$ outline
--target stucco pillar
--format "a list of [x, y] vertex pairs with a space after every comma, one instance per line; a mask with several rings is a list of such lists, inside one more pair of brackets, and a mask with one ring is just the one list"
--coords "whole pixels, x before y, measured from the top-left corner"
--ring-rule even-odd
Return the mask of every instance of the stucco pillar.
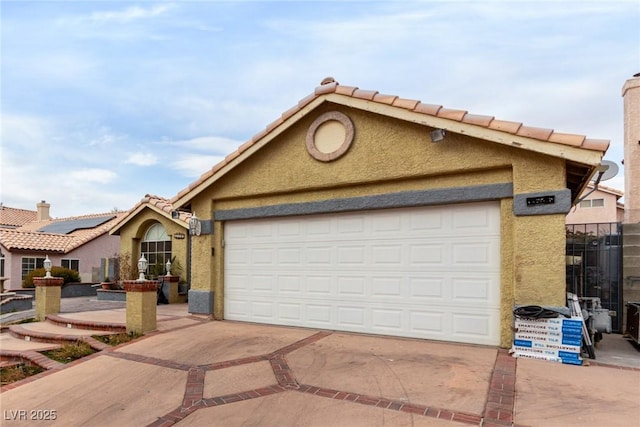
[[157, 296], [158, 282], [149, 280], [133, 280], [129, 281], [124, 281], [124, 286], [126, 293], [126, 327], [127, 333], [134, 333], [143, 334], [157, 329]]
[[624, 306], [623, 311], [623, 331], [626, 331], [627, 320], [626, 315], [627, 311], [626, 302], [640, 302], [640, 72], [632, 78], [626, 81], [623, 87], [622, 92], [624, 103], [624, 164], [625, 186], [625, 211], [623, 225], [623, 291]]
[[163, 290], [168, 301], [170, 305], [171, 304], [182, 302], [179, 293], [178, 284], [179, 280], [179, 276], [171, 275], [164, 275], [163, 278]]
[[55, 277], [34, 277], [36, 303], [35, 318], [38, 321], [43, 321], [46, 319], [46, 315], [58, 313], [60, 312], [61, 299], [61, 289], [64, 279]]

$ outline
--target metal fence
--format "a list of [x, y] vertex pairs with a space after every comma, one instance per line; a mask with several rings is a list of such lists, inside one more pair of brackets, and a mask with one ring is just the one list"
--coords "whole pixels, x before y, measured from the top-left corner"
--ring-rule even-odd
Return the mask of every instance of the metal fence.
[[567, 291], [582, 297], [600, 297], [603, 306], [615, 314], [612, 318], [612, 332], [622, 332], [622, 313], [623, 307], [622, 284], [622, 223], [598, 223], [596, 224], [578, 224], [566, 226], [566, 260], [567, 268], [566, 281]]

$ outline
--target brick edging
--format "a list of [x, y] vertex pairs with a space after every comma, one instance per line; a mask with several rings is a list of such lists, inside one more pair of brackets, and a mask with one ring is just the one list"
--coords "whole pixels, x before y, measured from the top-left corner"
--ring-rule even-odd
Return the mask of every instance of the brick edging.
[[70, 328], [90, 330], [114, 332], [126, 332], [126, 324], [92, 321], [67, 318], [54, 314], [50, 314], [46, 316], [46, 320], [54, 324], [64, 326]]
[[490, 382], [486, 404], [483, 413], [483, 426], [513, 426], [514, 420], [515, 390], [517, 359], [511, 356], [507, 349], [499, 349], [497, 354], [495, 363]]

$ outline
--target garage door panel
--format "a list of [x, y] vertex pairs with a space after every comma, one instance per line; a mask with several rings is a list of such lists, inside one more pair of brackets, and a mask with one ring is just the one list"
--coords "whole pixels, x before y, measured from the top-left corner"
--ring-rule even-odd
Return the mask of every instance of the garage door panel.
[[338, 287], [337, 290], [338, 296], [344, 298], [362, 298], [366, 296], [366, 278], [362, 276], [346, 277], [342, 276], [337, 278]]
[[468, 278], [452, 278], [453, 291], [452, 300], [457, 302], [459, 304], [470, 303], [475, 305], [484, 304], [495, 308], [497, 306], [493, 302], [497, 298], [495, 297], [492, 283], [497, 279]]
[[371, 311], [371, 329], [383, 333], [387, 333], [391, 335], [395, 335], [402, 334], [405, 329], [404, 320], [406, 316], [405, 310], [401, 309], [392, 309], [388, 308], [380, 309], [373, 308]]
[[421, 301], [427, 303], [431, 300], [438, 301], [438, 300], [442, 301], [447, 297], [445, 292], [447, 279], [443, 277], [408, 277], [409, 295], [412, 300]]
[[352, 246], [340, 246], [336, 248], [337, 259], [337, 263], [343, 266], [347, 265], [351, 265], [361, 267], [365, 265], [367, 253], [366, 247], [363, 245], [354, 245]]
[[434, 265], [441, 266], [445, 258], [445, 244], [412, 244], [409, 249], [409, 260], [411, 265]]
[[310, 326], [325, 328], [332, 328], [335, 323], [333, 318], [332, 313], [334, 309], [333, 305], [329, 304], [305, 304], [305, 320], [304, 324], [308, 324]]
[[452, 262], [457, 265], [466, 266], [483, 267], [496, 270], [499, 258], [499, 240], [478, 240], [463, 242], [451, 242]]
[[391, 276], [389, 277], [373, 277], [370, 279], [371, 283], [371, 296], [373, 299], [380, 298], [384, 299], [389, 298], [402, 299], [406, 298], [404, 294], [403, 277]]
[[378, 265], [385, 264], [402, 265], [403, 255], [402, 245], [394, 245], [374, 244], [372, 248], [372, 257], [371, 262]]
[[475, 314], [467, 312], [454, 312], [452, 315], [452, 320], [453, 329], [452, 334], [457, 337], [469, 338], [472, 341], [478, 341], [481, 343], [487, 343], [483, 341], [492, 336], [492, 323], [495, 319], [491, 316], [482, 314]]
[[445, 333], [444, 329], [446, 313], [439, 311], [414, 310], [409, 313], [409, 325], [408, 330], [411, 335], [418, 337], [423, 336], [438, 339], [445, 339]]
[[338, 328], [354, 331], [366, 331], [366, 311], [365, 307], [354, 305], [337, 305], [337, 324]]
[[499, 206], [496, 202], [442, 207], [394, 209], [388, 210], [226, 222], [225, 227], [225, 318], [229, 319], [433, 339], [490, 344], [499, 343], [500, 224]]

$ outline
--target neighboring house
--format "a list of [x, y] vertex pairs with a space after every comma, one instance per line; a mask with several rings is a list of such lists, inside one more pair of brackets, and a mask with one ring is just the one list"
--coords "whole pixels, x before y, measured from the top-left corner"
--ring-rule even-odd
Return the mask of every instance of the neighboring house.
[[622, 191], [600, 185], [595, 190], [593, 184], [589, 184], [587, 188], [581, 196], [581, 201], [574, 206], [566, 217], [566, 221], [567, 225], [580, 224], [611, 223], [623, 221], [624, 213], [624, 205], [618, 201], [624, 194]]
[[[600, 164], [609, 142], [534, 127], [342, 85], [328, 78], [317, 89], [169, 201], [172, 208], [195, 213], [200, 227], [194, 227], [188, 249], [191, 254], [189, 311], [223, 319], [493, 345], [511, 346], [514, 305], [565, 306], [565, 217]], [[115, 227], [123, 248], [140, 256], [139, 240], [150, 224], [146, 218], [131, 216]]]
[[89, 215], [66, 218], [50, 219], [48, 213], [49, 205], [44, 202], [40, 204], [37, 218], [14, 228], [0, 228], [0, 250], [3, 256], [5, 289], [14, 289], [21, 288], [23, 280], [30, 271], [42, 267], [46, 255], [50, 258], [54, 265], [70, 268], [78, 271], [83, 282], [95, 282], [100, 280], [101, 260], [119, 254], [120, 248], [119, 238], [108, 233], [113, 224], [126, 215], [126, 212], [119, 212]]
[[180, 276], [181, 281], [188, 281], [190, 264], [188, 222], [192, 213], [175, 210], [169, 199], [147, 194], [142, 200], [114, 225], [110, 233], [119, 236], [121, 227], [125, 224], [135, 227], [137, 233], [135, 238], [121, 242], [120, 253], [131, 258], [133, 265], [137, 265], [137, 261], [142, 254], [148, 262], [147, 275], [154, 276], [166, 273], [165, 265], [167, 260], [173, 260], [172, 274]]
[[[8, 207], [0, 204], [0, 229], [15, 229], [27, 223], [34, 221], [38, 219], [38, 211], [33, 211]], [[40, 218], [43, 219], [48, 219], [48, 215], [47, 218]]]

